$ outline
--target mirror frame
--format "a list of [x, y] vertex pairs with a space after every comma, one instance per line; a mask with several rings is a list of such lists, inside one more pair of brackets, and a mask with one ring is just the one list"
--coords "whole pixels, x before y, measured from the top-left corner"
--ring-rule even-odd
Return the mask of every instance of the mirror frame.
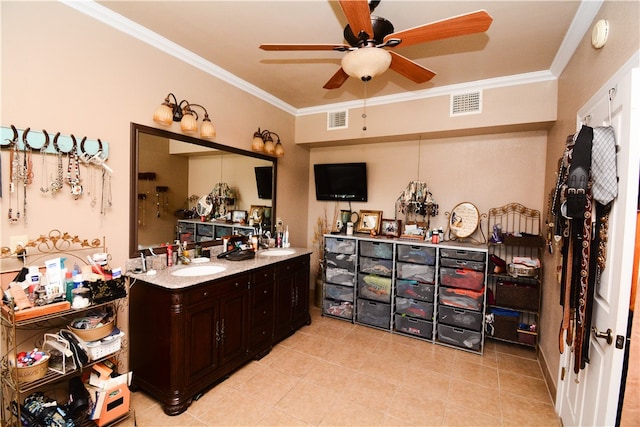
[[[130, 195], [129, 256], [133, 258], [139, 256], [137, 227], [138, 229], [138, 199], [137, 195], [139, 191], [138, 182], [139, 164], [138, 160], [139, 146], [138, 134], [142, 133], [164, 138], [178, 140], [184, 142], [224, 151], [230, 153], [237, 154], [260, 159], [272, 162], [273, 166], [272, 193], [271, 205], [272, 213], [272, 218], [276, 218], [277, 159], [276, 157], [224, 145], [214, 142], [193, 137], [188, 135], [172, 132], [168, 130], [152, 127], [131, 122], [130, 129], [130, 142], [131, 147], [130, 158]], [[204, 242], [199, 242], [203, 247], [222, 244], [221, 240], [214, 240]], [[166, 249], [162, 247], [153, 247], [155, 253], [165, 253]], [[270, 233], [272, 233], [276, 222], [272, 220]], [[195, 247], [195, 242], [190, 245]]]

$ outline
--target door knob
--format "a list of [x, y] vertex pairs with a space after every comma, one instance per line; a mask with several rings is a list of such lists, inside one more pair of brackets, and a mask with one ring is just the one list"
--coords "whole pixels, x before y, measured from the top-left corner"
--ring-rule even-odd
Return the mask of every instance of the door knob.
[[612, 331], [609, 327], [606, 332], [600, 332], [594, 325], [591, 329], [592, 332], [596, 338], [606, 339], [607, 345], [611, 345], [613, 341]]

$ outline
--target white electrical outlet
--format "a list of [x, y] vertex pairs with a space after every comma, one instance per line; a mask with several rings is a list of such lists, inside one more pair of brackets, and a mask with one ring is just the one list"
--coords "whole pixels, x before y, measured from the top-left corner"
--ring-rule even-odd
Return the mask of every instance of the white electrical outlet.
[[16, 249], [19, 244], [24, 247], [28, 242], [28, 236], [26, 235], [16, 235], [10, 237], [10, 246], [9, 246], [12, 252]]

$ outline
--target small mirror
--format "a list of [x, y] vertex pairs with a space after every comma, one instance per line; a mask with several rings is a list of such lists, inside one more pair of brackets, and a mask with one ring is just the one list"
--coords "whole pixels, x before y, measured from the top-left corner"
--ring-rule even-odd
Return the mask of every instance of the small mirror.
[[[157, 248], [177, 240], [193, 243], [216, 244], [223, 235], [256, 233], [262, 225], [263, 231], [272, 230], [275, 216], [276, 160], [271, 157], [160, 129], [131, 123], [131, 175], [130, 256], [137, 257], [140, 249]], [[249, 213], [258, 209], [264, 213], [259, 222], [254, 222]]]

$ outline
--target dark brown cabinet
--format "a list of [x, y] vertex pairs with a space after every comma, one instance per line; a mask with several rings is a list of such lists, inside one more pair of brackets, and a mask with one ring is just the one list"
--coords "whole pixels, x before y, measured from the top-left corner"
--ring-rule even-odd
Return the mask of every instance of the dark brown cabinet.
[[129, 324], [130, 336], [130, 368], [133, 373], [133, 390], [142, 389], [158, 400], [168, 415], [176, 415], [186, 410], [194, 397], [206, 390], [252, 359], [261, 357], [268, 353], [274, 344], [310, 321], [308, 309], [309, 279], [309, 254], [217, 280], [179, 289], [155, 285], [138, 279], [131, 288]]

